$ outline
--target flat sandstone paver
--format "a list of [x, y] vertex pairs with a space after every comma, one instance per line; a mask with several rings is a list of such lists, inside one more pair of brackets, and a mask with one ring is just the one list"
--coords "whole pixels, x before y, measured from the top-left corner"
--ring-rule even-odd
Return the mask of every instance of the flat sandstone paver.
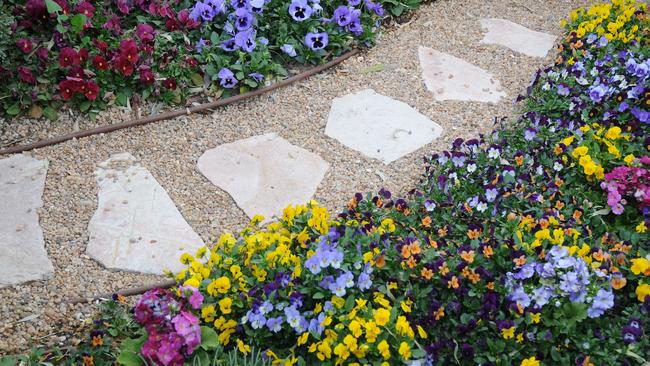
[[500, 83], [490, 73], [455, 56], [426, 47], [420, 46], [418, 52], [424, 81], [428, 90], [433, 92], [434, 98], [439, 101], [452, 100], [487, 102], [497, 103], [501, 97], [505, 96], [504, 92], [500, 90]]
[[89, 242], [87, 248], [87, 253], [108, 268], [158, 274], [162, 274], [165, 269], [178, 271], [183, 268], [178, 259], [183, 252], [193, 253], [204, 244], [200, 237], [195, 233], [182, 216], [169, 196], [147, 169], [141, 166], [130, 153], [120, 153], [101, 163], [95, 173], [99, 188], [97, 209], [89, 223]]
[[54, 269], [45, 249], [43, 232], [39, 224], [38, 210], [43, 204], [42, 198], [48, 166], [48, 161], [38, 160], [21, 154], [0, 160], [0, 287], [12, 285], [30, 281], [47, 279], [53, 274]]
[[281, 215], [283, 208], [290, 204], [302, 204], [310, 200], [330, 165], [319, 156], [304, 149], [293, 145], [275, 133], [268, 133], [222, 145], [206, 151], [198, 160], [198, 168], [211, 182], [231, 195], [239, 207], [251, 218], [258, 213], [268, 219], [274, 215]]
[[505, 19], [493, 18], [481, 19], [481, 26], [488, 30], [481, 42], [485, 44], [496, 44], [504, 46], [518, 52], [529, 56], [542, 58], [546, 56], [549, 50], [553, 48], [556, 36], [541, 32], [535, 31], [523, 26]]
[[326, 135], [338, 140], [343, 144], [365, 155], [379, 160], [387, 164], [429, 143], [440, 136], [442, 132], [440, 125], [436, 124], [407, 104], [377, 93], [371, 89], [368, 89], [334, 99], [330, 111], [325, 131]]

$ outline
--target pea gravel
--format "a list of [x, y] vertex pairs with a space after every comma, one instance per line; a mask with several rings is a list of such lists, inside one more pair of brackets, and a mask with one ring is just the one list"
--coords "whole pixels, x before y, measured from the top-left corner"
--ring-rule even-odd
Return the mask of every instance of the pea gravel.
[[[107, 270], [83, 253], [88, 241], [87, 225], [97, 205], [97, 187], [93, 174], [97, 164], [117, 152], [128, 151], [141, 160], [168, 193], [190, 225], [209, 244], [222, 232], [240, 230], [248, 220], [228, 194], [212, 185], [196, 170], [196, 161], [203, 152], [218, 145], [269, 132], [276, 132], [289, 141], [323, 157], [331, 166], [314, 197], [334, 213], [356, 192], [376, 192], [381, 186], [402, 195], [418, 181], [423, 156], [445, 148], [457, 137], [468, 138], [490, 131], [495, 117], [512, 117], [517, 110], [512, 100], [528, 86], [531, 76], [538, 67], [552, 62], [553, 49], [545, 59], [527, 57], [500, 46], [482, 44], [481, 18], [505, 18], [534, 30], [560, 35], [559, 21], [574, 7], [585, 5], [588, 1], [548, 0], [440, 0], [424, 6], [406, 23], [393, 25], [380, 37], [377, 46], [333, 69], [282, 89], [202, 115], [191, 115], [149, 125], [71, 141], [33, 151], [32, 155], [50, 162], [40, 217], [47, 251], [56, 268], [52, 280], [0, 289], [0, 354], [26, 351], [34, 344], [75, 344], [82, 335], [73, 332], [90, 318], [97, 309], [95, 304], [71, 305], [65, 302], [74, 297], [108, 292], [158, 281], [161, 277]], [[388, 165], [367, 158], [323, 135], [332, 98], [367, 88], [407, 103], [443, 127], [443, 137]], [[497, 104], [448, 101], [436, 102], [424, 86], [416, 50], [421, 45], [452, 54], [491, 72], [508, 95]], [[102, 113], [95, 122], [76, 116], [65, 115], [57, 122], [24, 120], [0, 123], [0, 146], [17, 141], [27, 142], [97, 125], [122, 122], [136, 117], [135, 112], [115, 108]]]

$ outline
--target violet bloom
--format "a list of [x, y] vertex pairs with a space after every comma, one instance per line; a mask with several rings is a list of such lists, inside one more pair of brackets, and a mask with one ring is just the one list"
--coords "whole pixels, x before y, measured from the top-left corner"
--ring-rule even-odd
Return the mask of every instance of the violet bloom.
[[607, 291], [603, 289], [599, 289], [595, 297], [591, 306], [587, 311], [589, 318], [595, 318], [599, 317], [607, 310], [614, 306], [614, 295], [612, 291]]
[[524, 132], [524, 136], [525, 140], [530, 141], [532, 141], [535, 137], [537, 133], [537, 131], [533, 128], [529, 128]]
[[240, 8], [235, 11], [235, 18], [236, 16], [235, 25], [236, 29], [240, 31], [246, 30], [251, 27], [254, 19], [253, 14], [246, 9]]
[[136, 34], [138, 38], [145, 42], [149, 42], [153, 40], [154, 38], [154, 31], [153, 27], [147, 24], [138, 24], [136, 30]]
[[238, 47], [236, 43], [235, 38], [231, 38], [227, 40], [226, 40], [221, 43], [221, 48], [226, 51], [229, 52], [235, 51], [237, 48]]
[[350, 24], [352, 15], [349, 8], [346, 6], [342, 5], [335, 9], [334, 14], [334, 19], [340, 27], [346, 26]]
[[356, 36], [360, 36], [363, 31], [363, 29], [361, 25], [360, 16], [360, 10], [356, 9], [352, 11], [351, 16], [351, 21], [350, 23], [347, 27], [348, 31]]
[[309, 18], [312, 14], [313, 10], [308, 4], [306, 0], [293, 0], [289, 7], [289, 13], [294, 20], [301, 22]]
[[305, 37], [305, 43], [311, 50], [315, 51], [323, 49], [328, 45], [329, 40], [328, 33], [324, 32], [319, 33], [315, 33], [309, 32]]
[[195, 48], [198, 53], [202, 53], [204, 48], [207, 44], [205, 40], [202, 38], [201, 37], [195, 46]]
[[632, 108], [631, 112], [637, 119], [643, 123], [649, 123], [650, 121], [650, 114], [647, 110], [643, 110], [637, 107], [633, 107], [635, 108]]
[[249, 30], [242, 31], [236, 34], [234, 38], [235, 44], [246, 52], [250, 53], [256, 48], [256, 44], [253, 33], [253, 29], [247, 29]]
[[258, 83], [261, 83], [265, 76], [260, 73], [250, 73], [248, 76], [254, 80]]
[[190, 18], [195, 21], [199, 21], [199, 19], [203, 19], [205, 21], [211, 21], [214, 17], [216, 15], [214, 9], [209, 5], [200, 1], [195, 4], [190, 14]]
[[531, 302], [531, 300], [527, 293], [526, 293], [521, 285], [520, 285], [516, 288], [507, 296], [508, 300], [515, 302], [522, 307], [525, 308], [529, 306]]
[[230, 69], [226, 68], [222, 68], [217, 75], [220, 80], [220, 85], [225, 88], [230, 89], [234, 87], [238, 82], [233, 73]]
[[223, 0], [205, 0], [205, 4], [209, 6], [213, 9], [213, 12], [214, 16], [215, 16], [226, 11], [225, 6], [225, 4]]
[[279, 332], [282, 328], [283, 319], [282, 315], [274, 318], [268, 318], [266, 322], [267, 327], [271, 332], [275, 333]]
[[263, 9], [263, 7], [265, 4], [266, 3], [265, 0], [251, 0], [250, 3], [251, 11], [254, 13], [262, 13]]
[[348, 0], [348, 4], [351, 6], [356, 6], [360, 4], [361, 2], [361, 0]]
[[291, 57], [295, 57], [297, 54], [293, 45], [289, 44], [284, 44], [280, 49], [286, 54]]
[[250, 0], [231, 0], [231, 4], [233, 8], [237, 9], [242, 8], [249, 8], [250, 4]]
[[561, 96], [567, 96], [570, 94], [570, 90], [568, 86], [565, 84], [560, 84], [558, 85], [557, 86], [557, 94]]
[[589, 88], [589, 95], [592, 101], [596, 103], [600, 103], [607, 92], [607, 88], [606, 86], [602, 84], [598, 84]]

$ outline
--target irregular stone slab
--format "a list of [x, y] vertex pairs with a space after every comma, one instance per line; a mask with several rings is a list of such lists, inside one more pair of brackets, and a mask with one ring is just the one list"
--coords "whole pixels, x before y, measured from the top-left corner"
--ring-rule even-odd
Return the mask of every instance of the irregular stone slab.
[[52, 263], [48, 257], [45, 249], [43, 233], [39, 224], [38, 209], [43, 206], [42, 198], [48, 166], [48, 161], [38, 160], [21, 154], [0, 160], [0, 288], [25, 282], [50, 278], [54, 271]]
[[130, 153], [119, 153], [99, 165], [95, 174], [99, 188], [97, 209], [89, 223], [89, 241], [86, 253], [108, 268], [158, 274], [162, 274], [165, 268], [176, 272], [183, 268], [179, 261], [180, 255], [185, 252], [194, 254], [204, 243], [184, 219], [169, 196], [147, 169], [141, 166]]
[[345, 145], [365, 155], [379, 160], [387, 164], [415, 150], [439, 137], [442, 132], [441, 126], [433, 122], [407, 104], [377, 93], [370, 88], [359, 92], [334, 99], [329, 114], [328, 121], [325, 131], [326, 135], [336, 139]]
[[496, 44], [501, 45], [523, 54], [534, 57], [545, 57], [554, 44], [556, 37], [546, 33], [535, 31], [505, 19], [493, 18], [481, 19], [481, 26], [488, 30], [481, 42], [485, 44]]
[[250, 217], [259, 214], [269, 218], [275, 215], [281, 215], [283, 208], [290, 204], [302, 204], [311, 199], [330, 165], [319, 156], [306, 150], [291, 144], [273, 132], [222, 145], [206, 151], [198, 160], [198, 170], [213, 183], [230, 194], [241, 209]]
[[439, 101], [450, 100], [488, 102], [496, 103], [505, 93], [500, 90], [500, 83], [488, 72], [457, 57], [426, 47], [421, 46], [418, 51], [424, 81], [428, 90], [432, 91], [435, 99]]

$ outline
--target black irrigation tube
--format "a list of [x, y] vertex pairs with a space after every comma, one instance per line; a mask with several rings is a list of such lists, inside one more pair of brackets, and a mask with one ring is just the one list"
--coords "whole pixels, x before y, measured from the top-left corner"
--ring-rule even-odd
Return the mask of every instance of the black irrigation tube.
[[306, 71], [265, 87], [253, 91], [206, 103], [191, 107], [178, 109], [158, 114], [152, 115], [139, 119], [116, 124], [102, 126], [86, 130], [79, 131], [22, 145], [15, 146], [0, 150], [0, 155], [13, 154], [53, 145], [76, 138], [80, 138], [89, 136], [147, 124], [173, 118], [223, 106], [261, 95], [267, 92], [284, 87], [330, 68], [359, 53], [359, 49], [354, 49], [344, 54], [337, 57], [325, 64], [317, 66]]

